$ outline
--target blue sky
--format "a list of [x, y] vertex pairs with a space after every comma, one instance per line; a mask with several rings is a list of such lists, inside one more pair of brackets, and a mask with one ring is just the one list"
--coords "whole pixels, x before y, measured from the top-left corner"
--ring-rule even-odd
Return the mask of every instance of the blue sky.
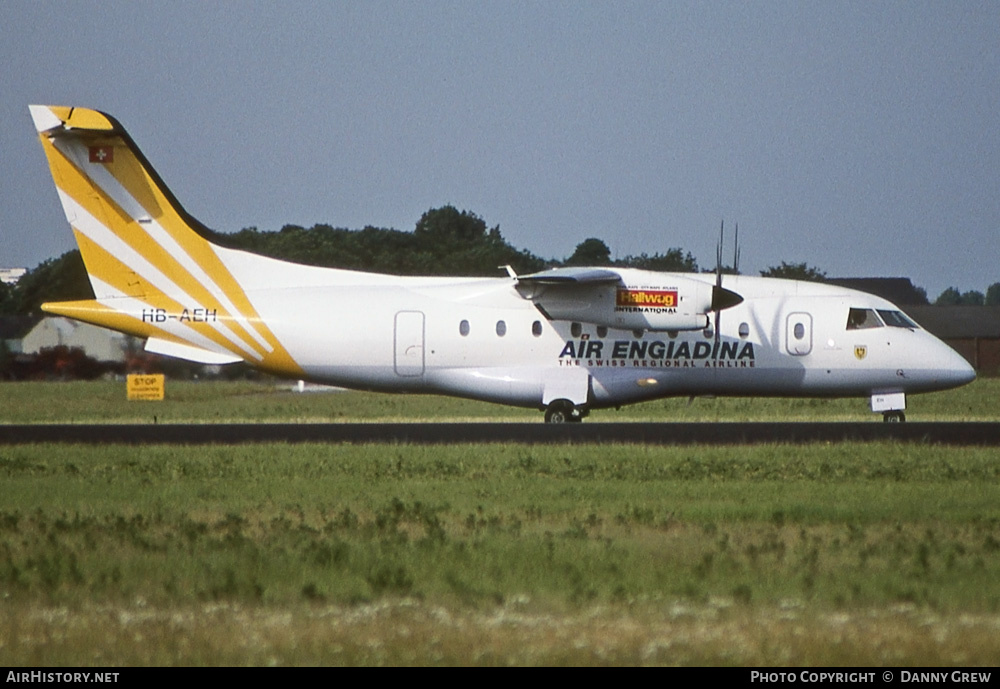
[[324, 223], [353, 229], [369, 225], [411, 230], [424, 211], [447, 204], [475, 212], [513, 244], [546, 257], [566, 257], [587, 237], [601, 237], [617, 256], [680, 247], [710, 267], [720, 220], [740, 227], [743, 272], [752, 273], [784, 261], [809, 263], [834, 276], [909, 276], [933, 298], [948, 286], [984, 291], [1000, 274], [1000, 2], [302, 2], [13, 2], [0, 3], [0, 119], [0, 266], [31, 266], [74, 247], [26, 107], [31, 103], [94, 107], [121, 121], [189, 212], [219, 231]]

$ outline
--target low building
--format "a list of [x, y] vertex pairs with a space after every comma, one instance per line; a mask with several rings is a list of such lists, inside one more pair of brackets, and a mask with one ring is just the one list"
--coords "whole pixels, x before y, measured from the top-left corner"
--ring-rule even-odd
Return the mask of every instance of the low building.
[[994, 375], [1000, 373], [1000, 307], [994, 306], [909, 306], [905, 311], [925, 329], [944, 341], [966, 358], [975, 369], [981, 373]]
[[0, 341], [7, 352], [11, 354], [20, 354], [23, 350], [23, 339], [39, 321], [38, 317], [22, 315], [5, 315], [0, 317]]
[[904, 308], [914, 305], [925, 305], [929, 303], [925, 291], [915, 286], [909, 278], [829, 278], [824, 282], [831, 284], [857, 290], [878, 296]]
[[0, 268], [0, 282], [11, 285], [16, 284], [21, 277], [26, 274], [27, 269], [23, 268]]
[[25, 354], [36, 354], [43, 349], [61, 346], [80, 349], [89, 357], [97, 361], [119, 363], [125, 362], [129, 352], [141, 349], [141, 340], [104, 328], [62, 317], [46, 317], [37, 323], [21, 340], [21, 352]]

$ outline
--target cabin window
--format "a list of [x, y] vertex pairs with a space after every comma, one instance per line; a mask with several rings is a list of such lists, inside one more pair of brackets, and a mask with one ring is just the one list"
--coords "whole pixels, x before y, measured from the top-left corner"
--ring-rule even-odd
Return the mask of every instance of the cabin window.
[[532, 325], [532, 334], [536, 337], [541, 337], [543, 330], [541, 322], [536, 320]]
[[643, 338], [644, 331], [641, 329], [634, 329], [632, 332], [634, 338], [639, 339]]
[[874, 310], [870, 309], [850, 308], [847, 324], [847, 330], [856, 330], [883, 327], [882, 323], [879, 319]]
[[470, 325], [468, 320], [463, 320], [460, 322], [459, 329], [460, 335], [464, 337], [468, 336], [470, 332]]
[[501, 337], [505, 336], [507, 331], [507, 327], [505, 321], [501, 320], [496, 323], [496, 331], [497, 335]]
[[598, 337], [602, 338], [606, 337], [608, 332], [608, 328], [604, 326], [598, 326], [597, 331], [597, 333]]
[[710, 326], [706, 328], [703, 330], [703, 334], [706, 339], [711, 339], [714, 335], [714, 330], [712, 326], [710, 324]]
[[793, 332], [794, 338], [798, 340], [802, 340], [805, 335], [805, 327], [803, 323], [799, 322], [794, 324]]
[[581, 324], [577, 322], [573, 322], [571, 325], [571, 333], [572, 337], [577, 338], [581, 336], [582, 332], [582, 328]]
[[668, 337], [673, 340], [677, 338], [679, 333], [677, 330], [668, 330], [667, 333]]
[[748, 337], [750, 332], [749, 326], [747, 322], [743, 322], [739, 325], [739, 329], [738, 331], [739, 337], [744, 339]]
[[878, 313], [887, 326], [894, 327], [900, 327], [914, 329], [920, 328], [917, 324], [900, 311], [878, 310]]

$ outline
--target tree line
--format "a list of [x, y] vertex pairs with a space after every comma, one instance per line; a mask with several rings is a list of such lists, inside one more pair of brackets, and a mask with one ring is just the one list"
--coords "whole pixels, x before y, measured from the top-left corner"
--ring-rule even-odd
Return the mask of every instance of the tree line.
[[[490, 227], [477, 214], [450, 205], [426, 211], [411, 232], [369, 226], [357, 231], [318, 224], [310, 228], [289, 224], [276, 231], [261, 231], [253, 227], [230, 234], [212, 232], [208, 239], [220, 245], [308, 265], [404, 275], [471, 276], [496, 276], [499, 266], [509, 265], [520, 275], [558, 266], [600, 266], [627, 267], [666, 272], [698, 272], [702, 270], [691, 253], [677, 247], [614, 259], [605, 241], [597, 238], [584, 239], [566, 259], [544, 259], [528, 251], [515, 248], [502, 237], [499, 226]], [[0, 314], [28, 314], [37, 312], [42, 302], [89, 299], [94, 296], [78, 249], [48, 260], [29, 271], [13, 286], [0, 283]], [[962, 292], [949, 287], [934, 303], [947, 305], [960, 304], [1000, 305], [1000, 283], [993, 284], [984, 292]], [[764, 276], [817, 281], [826, 280], [826, 273], [811, 265], [782, 262], [759, 273]], [[732, 267], [724, 267], [724, 272], [733, 273]]]

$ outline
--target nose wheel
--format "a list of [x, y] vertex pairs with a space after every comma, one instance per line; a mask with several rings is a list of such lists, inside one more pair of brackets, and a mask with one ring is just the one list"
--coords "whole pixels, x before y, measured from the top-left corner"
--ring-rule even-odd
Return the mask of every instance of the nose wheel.
[[877, 392], [872, 394], [871, 399], [871, 410], [876, 413], [880, 412], [883, 413], [883, 421], [887, 423], [901, 423], [906, 421], [904, 411], [906, 407], [905, 393], [901, 392], [891, 392], [885, 393]]

